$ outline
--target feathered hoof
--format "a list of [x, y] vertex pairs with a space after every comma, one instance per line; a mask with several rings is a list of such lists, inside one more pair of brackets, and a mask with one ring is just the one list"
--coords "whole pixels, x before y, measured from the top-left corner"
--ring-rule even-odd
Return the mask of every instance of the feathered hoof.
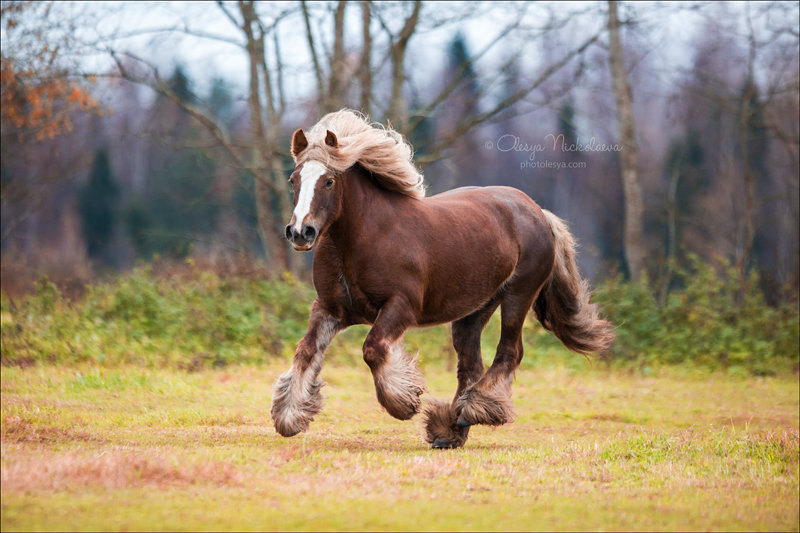
[[404, 389], [388, 389], [384, 387], [376, 387], [377, 394], [379, 402], [390, 415], [399, 420], [409, 420], [419, 412], [422, 404], [420, 396], [425, 390], [420, 386], [415, 385]]
[[284, 437], [292, 437], [308, 429], [310, 423], [313, 419], [313, 417], [296, 417], [290, 418], [273, 415], [274, 426], [277, 433]]
[[451, 404], [443, 401], [434, 399], [426, 405], [423, 413], [424, 419], [425, 437], [425, 441], [435, 449], [449, 449], [461, 447], [465, 444], [468, 436], [469, 427], [459, 427], [456, 423], [456, 413]]
[[470, 387], [456, 400], [455, 409], [458, 414], [456, 425], [463, 427], [476, 424], [495, 426], [501, 425], [514, 421], [515, 413], [510, 398], [506, 395], [493, 395]]
[[320, 390], [325, 383], [316, 379], [304, 386], [293, 381], [291, 372], [281, 376], [276, 383], [271, 410], [271, 415], [276, 431], [284, 437], [291, 437], [307, 430], [315, 415], [321, 412], [323, 404], [323, 397]]
[[409, 420], [419, 412], [422, 404], [420, 396], [425, 392], [425, 384], [417, 365], [416, 358], [399, 350], [391, 353], [385, 364], [374, 375], [374, 379], [378, 401], [391, 416], [400, 420]]

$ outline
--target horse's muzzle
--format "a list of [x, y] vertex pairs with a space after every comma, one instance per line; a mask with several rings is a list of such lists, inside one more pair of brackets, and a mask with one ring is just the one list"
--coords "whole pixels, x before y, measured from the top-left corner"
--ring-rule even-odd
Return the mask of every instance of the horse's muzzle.
[[295, 250], [304, 251], [310, 250], [313, 246], [318, 235], [318, 230], [313, 226], [304, 224], [299, 232], [293, 225], [287, 225], [285, 229], [285, 236], [292, 244]]

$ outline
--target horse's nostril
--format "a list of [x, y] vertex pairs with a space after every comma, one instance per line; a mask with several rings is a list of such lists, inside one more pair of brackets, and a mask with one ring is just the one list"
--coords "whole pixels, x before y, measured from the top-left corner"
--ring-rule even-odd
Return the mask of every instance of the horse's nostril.
[[285, 228], [285, 236], [287, 240], [292, 241], [293, 238], [291, 225], [287, 225]]
[[310, 226], [305, 226], [302, 231], [302, 236], [307, 242], [311, 242], [315, 239], [316, 235], [316, 230], [314, 227]]

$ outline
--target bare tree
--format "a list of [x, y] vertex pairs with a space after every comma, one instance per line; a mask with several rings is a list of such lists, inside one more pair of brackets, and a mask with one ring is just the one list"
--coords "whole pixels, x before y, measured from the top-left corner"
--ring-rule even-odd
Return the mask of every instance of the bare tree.
[[346, 0], [338, 0], [333, 15], [333, 41], [332, 52], [328, 57], [327, 65], [321, 60], [318, 45], [320, 40], [318, 33], [314, 31], [312, 23], [312, 16], [306, 1], [301, 0], [300, 4], [306, 32], [306, 40], [312, 60], [317, 89], [317, 95], [318, 111], [320, 115], [337, 110], [344, 106], [347, 89], [351, 81], [348, 76], [345, 59], [344, 29], [345, 29]]
[[403, 129], [407, 121], [407, 109], [403, 97], [403, 88], [406, 77], [405, 62], [406, 51], [409, 41], [415, 30], [419, 19], [419, 15], [422, 4], [420, 0], [415, 0], [411, 14], [405, 20], [400, 33], [396, 36], [390, 36], [391, 72], [391, 95], [389, 108], [387, 116]]
[[[98, 113], [102, 108], [91, 93], [88, 81], [94, 78], [83, 73], [70, 53], [77, 45], [72, 35], [81, 17], [86, 17], [85, 13], [54, 2], [3, 2], [0, 12], [0, 22], [4, 30], [2, 56], [0, 60], [0, 121], [2, 125], [2, 156], [4, 173], [0, 189], [2, 204], [2, 230], [0, 241], [5, 241], [17, 227], [33, 215], [63, 185], [69, 169], [87, 165], [87, 155], [76, 153], [65, 153], [70, 165], [63, 160], [45, 169], [41, 155], [54, 149], [46, 142], [72, 131], [74, 119], [83, 113]], [[20, 168], [39, 168], [27, 179], [18, 179], [11, 175]]]
[[638, 280], [644, 272], [645, 260], [645, 249], [643, 231], [643, 216], [644, 212], [641, 187], [638, 174], [638, 162], [635, 132], [635, 122], [633, 113], [631, 91], [628, 83], [619, 31], [620, 24], [616, 0], [608, 1], [609, 61], [617, 104], [617, 114], [622, 148], [621, 159], [625, 214], [624, 229], [624, 251], [630, 275], [633, 280]]
[[[423, 17], [423, 11], [429, 9], [421, 0], [410, 4], [376, 4], [366, 1], [361, 3], [362, 46], [354, 69], [349, 60], [345, 28], [347, 4], [344, 0], [331, 4], [314, 4], [301, 1], [288, 7], [257, 3], [251, 0], [238, 0], [235, 11], [229, 3], [218, 2], [218, 8], [237, 30], [236, 39], [194, 29], [188, 22], [157, 30], [208, 39], [217, 39], [236, 45], [247, 54], [249, 73], [247, 96], [252, 140], [234, 140], [225, 128], [197, 106], [179, 101], [160, 77], [156, 67], [140, 57], [135, 58], [149, 69], [147, 75], [135, 75], [122, 64], [120, 52], [110, 49], [117, 62], [118, 73], [129, 80], [148, 85], [173, 100], [210, 131], [237, 166], [252, 173], [256, 179], [256, 200], [260, 234], [269, 258], [280, 268], [288, 268], [294, 256], [280, 239], [280, 227], [289, 215], [288, 195], [285, 189], [281, 158], [287, 147], [279, 145], [287, 103], [282, 77], [287, 58], [281, 54], [279, 27], [292, 21], [303, 28], [316, 92], [315, 99], [317, 111], [321, 114], [358, 102], [364, 111], [371, 111], [391, 121], [392, 126], [409, 136], [420, 125], [420, 119], [433, 114], [457, 93], [460, 80], [458, 76], [438, 93], [423, 101], [410, 121], [404, 92], [409, 88], [410, 68], [406, 61], [410, 43], [420, 31], [429, 31], [456, 24], [475, 9], [489, 9], [489, 4], [465, 8], [464, 12], [452, 14], [437, 8]], [[459, 139], [494, 120], [526, 98], [551, 76], [563, 68], [599, 39], [603, 31], [599, 29], [563, 55], [543, 64], [538, 74], [512, 94], [507, 94], [487, 107], [463, 117], [416, 162], [421, 167], [442, 158]], [[472, 57], [471, 61], [477, 61], [516, 30], [541, 38], [557, 28], [567, 18], [548, 20], [538, 28], [525, 28], [522, 19], [528, 5], [514, 7], [520, 17], [510, 17], [507, 26], [499, 29], [491, 42]], [[485, 97], [494, 82], [503, 78], [504, 65], [499, 65], [477, 97]], [[373, 73], [385, 67], [390, 71], [385, 80], [373, 80]], [[357, 80], [360, 84], [358, 97], [351, 96], [350, 89]], [[388, 102], [375, 96], [389, 93]]]
[[[257, 11], [254, 1], [241, 0], [236, 3], [238, 11], [234, 12], [223, 2], [217, 2], [223, 15], [239, 30], [240, 40], [229, 41], [242, 48], [248, 57], [249, 79], [247, 97], [252, 141], [243, 145], [233, 140], [223, 125], [203, 109], [178, 97], [161, 76], [156, 66], [144, 59], [129, 53], [122, 54], [111, 47], [107, 48], [108, 53], [114, 58], [118, 75], [130, 81], [148, 86], [170, 99], [207, 129], [224, 149], [236, 166], [252, 174], [255, 182], [255, 201], [259, 232], [268, 261], [281, 270], [293, 267], [288, 245], [282, 237], [282, 224], [288, 218], [291, 207], [285, 192], [279, 135], [286, 107], [286, 100], [283, 82], [283, 61], [276, 27], [289, 15], [290, 10], [278, 10], [271, 12], [271, 20], [268, 24]], [[124, 56], [136, 61], [148, 69], [146, 74], [135, 72], [122, 60]], [[159, 31], [179, 32], [213, 38], [185, 26], [168, 28]], [[267, 54], [271, 47], [272, 58]], [[278, 210], [271, 208], [277, 203]]]
[[360, 110], [369, 116], [371, 113], [372, 79], [372, 45], [371, 22], [372, 18], [371, 9], [371, 1], [367, 0], [362, 0], [361, 4], [362, 10], [362, 50], [359, 68], [360, 90]]

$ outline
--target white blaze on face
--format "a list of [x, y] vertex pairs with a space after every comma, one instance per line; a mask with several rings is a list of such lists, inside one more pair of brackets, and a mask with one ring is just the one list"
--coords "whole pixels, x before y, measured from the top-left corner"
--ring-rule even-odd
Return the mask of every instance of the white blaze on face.
[[304, 164], [300, 174], [301, 182], [299, 196], [296, 206], [293, 213], [295, 217], [295, 229], [300, 233], [304, 219], [308, 215], [312, 202], [317, 180], [326, 172], [326, 167], [322, 164], [316, 161], [309, 161]]

